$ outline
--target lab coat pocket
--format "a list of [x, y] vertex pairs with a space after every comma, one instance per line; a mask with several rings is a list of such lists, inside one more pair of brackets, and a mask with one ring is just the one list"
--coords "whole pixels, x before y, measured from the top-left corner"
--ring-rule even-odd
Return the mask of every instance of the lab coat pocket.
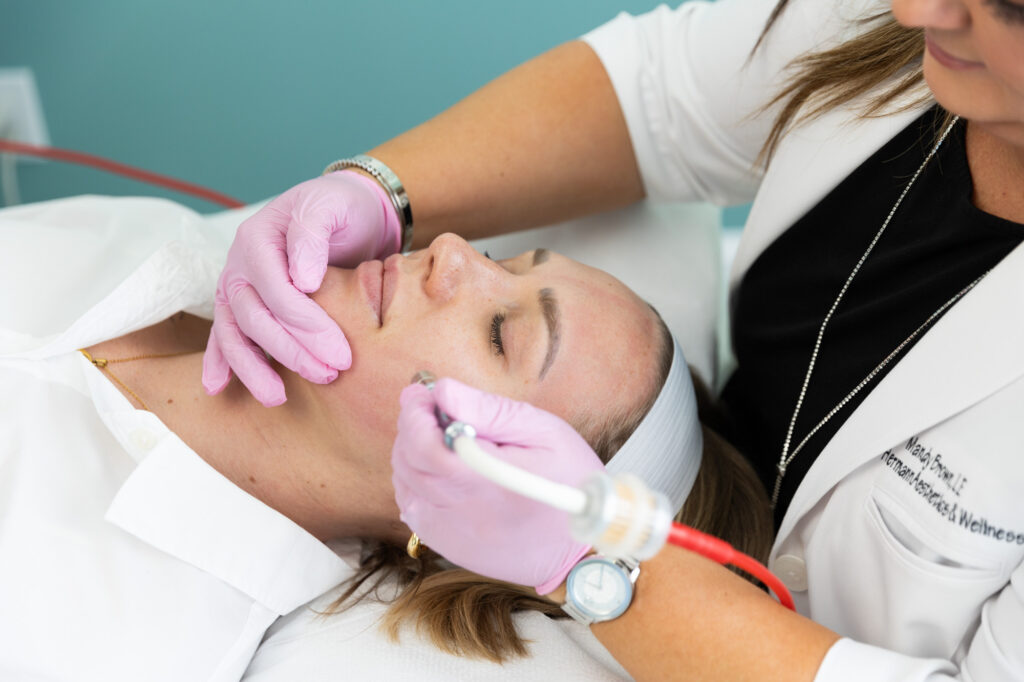
[[881, 635], [880, 639], [896, 649], [917, 655], [953, 658], [962, 643], [976, 629], [982, 604], [1006, 584], [1003, 556], [982, 554], [973, 548], [958, 543], [954, 528], [940, 516], [920, 518], [908, 511], [904, 503], [882, 488], [874, 488], [865, 499], [863, 533], [865, 556], [871, 557], [873, 566], [865, 567], [868, 579], [863, 585], [871, 595], [867, 599], [876, 602], [873, 616], [861, 611], [862, 616], [876, 622], [870, 624], [860, 623]]
[[934, 528], [923, 522], [907, 511], [892, 494], [880, 488], [874, 488], [866, 500], [868, 518], [889, 552], [912, 571], [938, 578], [960, 581], [987, 580], [1000, 575], [1001, 557], [987, 557], [969, 549], [955, 545]]

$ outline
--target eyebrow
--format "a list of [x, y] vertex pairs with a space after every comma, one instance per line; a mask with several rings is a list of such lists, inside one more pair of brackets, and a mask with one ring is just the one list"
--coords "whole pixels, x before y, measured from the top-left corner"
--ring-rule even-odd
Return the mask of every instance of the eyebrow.
[[560, 335], [560, 312], [557, 300], [551, 288], [544, 288], [539, 291], [538, 297], [542, 310], [548, 333], [549, 342], [547, 351], [540, 372], [539, 377], [542, 381], [553, 363], [559, 347]]
[[533, 259], [531, 265], [536, 266], [548, 260], [550, 253], [549, 249], [541, 248], [537, 248], [534, 250]]

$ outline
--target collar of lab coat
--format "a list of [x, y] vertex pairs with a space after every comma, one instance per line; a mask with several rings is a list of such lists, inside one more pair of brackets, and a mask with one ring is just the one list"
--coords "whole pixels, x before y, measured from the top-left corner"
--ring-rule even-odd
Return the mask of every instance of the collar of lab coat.
[[[757, 192], [731, 269], [730, 288], [734, 292], [743, 275], [765, 248], [819, 202], [872, 154], [923, 113], [929, 104], [879, 118], [861, 119], [852, 105], [827, 112], [815, 120], [790, 130], [782, 140]], [[879, 215], [878, 227], [884, 217]]]
[[[983, 280], [936, 323], [873, 389], [821, 452], [794, 494], [777, 536], [773, 557], [802, 517], [844, 476], [873, 456], [985, 398], [1024, 374], [1024, 317], [1019, 313], [1024, 303], [1024, 284], [1019, 273], [1024, 272], [1024, 244], [1007, 257]], [[751, 211], [730, 278], [733, 288], [761, 252], [866, 159], [922, 113], [927, 104], [878, 119], [858, 120], [854, 110], [839, 108], [788, 133], [765, 177]]]

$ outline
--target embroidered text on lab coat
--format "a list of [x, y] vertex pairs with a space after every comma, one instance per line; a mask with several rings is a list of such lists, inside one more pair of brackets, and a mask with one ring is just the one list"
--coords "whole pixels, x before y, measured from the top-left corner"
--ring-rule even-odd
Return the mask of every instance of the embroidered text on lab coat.
[[968, 478], [952, 466], [950, 460], [920, 441], [919, 436], [913, 436], [900, 448], [886, 450], [879, 458], [890, 472], [904, 482], [932, 508], [949, 522], [955, 524], [970, 533], [1013, 544], [1024, 545], [1024, 533], [1002, 527], [964, 507], [958, 499], [966, 488]]

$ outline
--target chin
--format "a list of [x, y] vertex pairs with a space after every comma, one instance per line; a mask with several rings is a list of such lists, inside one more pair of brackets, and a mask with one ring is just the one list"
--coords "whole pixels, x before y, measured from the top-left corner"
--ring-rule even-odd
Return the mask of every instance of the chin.
[[983, 128], [992, 135], [1019, 147], [1024, 147], [1024, 101], [1017, 103], [1006, 103], [1004, 94], [992, 83], [983, 83], [973, 80], [967, 80], [967, 76], [947, 73], [940, 66], [930, 65], [926, 60], [924, 73], [925, 79], [935, 99], [944, 109], [969, 121], [973, 124]]
[[947, 111], [968, 119], [973, 119], [977, 111], [972, 111], [972, 101], [965, 88], [960, 84], [956, 82], [957, 77], [948, 73], [939, 65], [934, 64], [926, 57], [924, 64], [923, 74], [927, 85], [936, 101]]

